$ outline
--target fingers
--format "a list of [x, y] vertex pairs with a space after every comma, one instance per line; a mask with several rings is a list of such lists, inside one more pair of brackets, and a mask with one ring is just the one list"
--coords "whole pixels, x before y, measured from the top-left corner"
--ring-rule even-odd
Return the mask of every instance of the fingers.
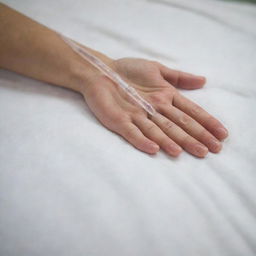
[[[138, 126], [145, 136], [154, 141], [165, 151], [170, 155], [175, 157], [179, 155], [180, 154], [182, 150], [180, 146], [179, 146], [162, 131], [155, 123], [148, 119], [144, 117], [137, 117], [132, 121]], [[168, 129], [168, 127], [165, 128]]]
[[187, 133], [181, 128], [173, 122], [164, 116], [158, 113], [158, 114], [153, 117], [152, 118], [152, 122], [153, 120], [156, 124], [158, 126], [174, 141], [179, 145], [185, 150], [190, 153], [198, 157], [203, 158], [208, 153], [208, 149], [204, 145], [194, 138]]
[[125, 138], [129, 142], [137, 148], [142, 151], [150, 154], [154, 154], [159, 151], [159, 146], [170, 155], [176, 157], [182, 152], [182, 148], [188, 152], [196, 156], [201, 158], [205, 157], [209, 150], [216, 153], [221, 149], [221, 144], [215, 137], [189, 116], [174, 107], [169, 108], [173, 111], [163, 112], [164, 116], [158, 113], [150, 120], [144, 116], [139, 116], [137, 115], [133, 117], [132, 121], [121, 122], [117, 127], [119, 127], [115, 131]]
[[198, 76], [188, 73], [176, 70], [171, 69], [159, 63], [158, 66], [159, 64], [160, 71], [165, 80], [166, 80], [171, 84], [176, 87], [184, 89], [189, 89], [187, 90], [202, 88], [206, 81], [206, 78], [202, 76]]
[[166, 117], [171, 120], [188, 134], [198, 141], [205, 145], [210, 151], [214, 153], [218, 153], [221, 150], [222, 146], [220, 142], [209, 132], [201, 125], [196, 121], [185, 113], [178, 109], [172, 106], [168, 107], [170, 108], [165, 108], [161, 110], [162, 114]]
[[221, 140], [225, 139], [228, 135], [228, 131], [227, 130], [219, 121], [204, 110], [199, 106], [185, 97], [178, 93], [174, 98], [173, 101], [173, 105], [178, 108], [185, 113], [190, 116], [199, 123], [203, 126], [217, 138]]
[[119, 124], [117, 129], [116, 130], [117, 134], [118, 133], [123, 137], [130, 143], [138, 149], [142, 151], [150, 154], [154, 154], [159, 151], [159, 146], [155, 143], [143, 135], [143, 134], [133, 123], [129, 122], [123, 122]]

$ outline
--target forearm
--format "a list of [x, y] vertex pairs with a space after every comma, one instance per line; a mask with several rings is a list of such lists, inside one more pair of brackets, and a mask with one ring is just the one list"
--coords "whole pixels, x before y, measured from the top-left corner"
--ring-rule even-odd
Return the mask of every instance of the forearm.
[[[40, 80], [81, 92], [82, 87], [86, 86], [86, 81], [91, 75], [97, 71], [92, 65], [84, 60], [73, 51], [61, 38], [57, 33], [38, 23], [10, 8], [0, 3], [0, 68], [6, 69]], [[104, 55], [98, 52], [86, 47], [92, 53], [102, 59], [106, 63], [111, 62], [111, 59]]]

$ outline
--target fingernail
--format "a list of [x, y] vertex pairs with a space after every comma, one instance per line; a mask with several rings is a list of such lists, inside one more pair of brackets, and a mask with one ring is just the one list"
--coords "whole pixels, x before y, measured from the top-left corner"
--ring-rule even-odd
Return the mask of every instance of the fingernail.
[[153, 144], [149, 144], [148, 148], [151, 153], [157, 153], [155, 152], [159, 151], [159, 146], [157, 144], [151, 143]]
[[228, 132], [227, 129], [220, 127], [216, 129], [216, 131], [218, 138], [222, 140], [226, 138], [228, 136]]
[[195, 155], [199, 157], [203, 157], [208, 153], [208, 149], [204, 146], [200, 144], [196, 144], [194, 147], [194, 151], [193, 149]]
[[207, 79], [203, 76], [196, 76], [200, 79], [203, 80]]
[[219, 141], [215, 139], [211, 139], [208, 144], [209, 144], [209, 149], [210, 147], [211, 152], [216, 153], [220, 151], [222, 146], [220, 142]]
[[175, 144], [169, 144], [167, 147], [167, 152], [173, 156], [177, 156], [182, 152], [182, 148], [179, 146]]

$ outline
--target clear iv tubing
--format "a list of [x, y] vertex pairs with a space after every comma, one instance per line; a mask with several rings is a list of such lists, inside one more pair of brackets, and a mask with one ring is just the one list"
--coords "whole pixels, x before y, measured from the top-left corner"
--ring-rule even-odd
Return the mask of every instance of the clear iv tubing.
[[104, 63], [101, 60], [90, 53], [84, 48], [82, 47], [72, 40], [60, 34], [61, 38], [78, 54], [83, 58], [88, 61], [113, 81], [120, 87], [131, 97], [147, 112], [152, 116], [156, 114], [156, 110], [154, 109], [152, 105], [142, 98], [133, 87], [129, 86], [120, 76]]

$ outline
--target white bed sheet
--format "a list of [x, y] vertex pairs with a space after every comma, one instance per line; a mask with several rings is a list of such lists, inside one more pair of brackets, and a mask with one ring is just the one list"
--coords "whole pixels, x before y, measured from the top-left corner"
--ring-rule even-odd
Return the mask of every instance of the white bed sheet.
[[218, 118], [228, 127], [230, 134], [221, 153], [217, 155], [211, 153], [204, 159], [198, 159], [184, 152], [178, 159], [173, 159], [162, 152], [153, 157], [136, 150], [120, 137], [104, 128], [90, 112], [80, 94], [27, 78], [5, 70], [0, 70], [0, 255], [7, 256], [50, 256], [54, 255], [89, 256], [115, 255], [122, 256], [167, 256], [171, 255], [188, 256], [208, 255], [249, 256], [256, 255], [256, 152], [255, 139], [256, 123], [255, 119], [256, 101], [256, 5], [206, 0], [146, 0], [67, 1], [4, 0], [3, 2], [48, 26], [87, 45], [116, 58], [127, 56], [134, 56], [157, 60], [171, 67], [205, 75], [209, 80], [203, 90], [184, 92], [186, 96], [196, 101]]

